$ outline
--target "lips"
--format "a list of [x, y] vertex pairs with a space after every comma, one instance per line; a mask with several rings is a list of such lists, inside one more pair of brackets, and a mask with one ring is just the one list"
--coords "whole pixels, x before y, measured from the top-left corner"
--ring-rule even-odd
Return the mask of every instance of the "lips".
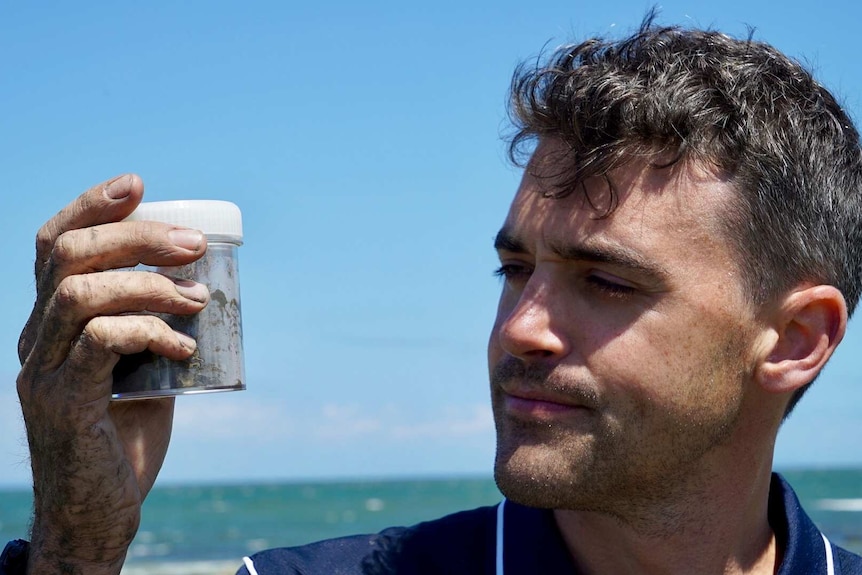
[[522, 389], [501, 389], [502, 401], [505, 411], [516, 417], [543, 420], [582, 415], [594, 411], [584, 403], [572, 398], [572, 397], [540, 390]]
[[595, 387], [585, 378], [583, 373], [576, 373], [571, 371], [567, 374], [557, 366], [538, 362], [528, 363], [507, 355], [494, 365], [491, 374], [490, 381], [495, 399], [494, 403], [505, 412], [521, 418], [530, 419], [542, 419], [565, 417], [580, 414], [597, 412], [602, 403]]

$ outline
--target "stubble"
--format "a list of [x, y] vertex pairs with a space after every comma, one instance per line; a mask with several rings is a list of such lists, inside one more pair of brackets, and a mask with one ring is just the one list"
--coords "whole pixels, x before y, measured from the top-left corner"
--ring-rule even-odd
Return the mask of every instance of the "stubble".
[[[671, 406], [640, 396], [634, 400], [622, 399], [593, 382], [577, 382], [565, 377], [561, 369], [530, 364], [508, 355], [494, 367], [491, 376], [492, 399], [497, 430], [496, 480], [501, 491], [511, 500], [535, 507], [598, 512], [612, 515], [627, 523], [643, 520], [655, 524], [656, 509], [663, 510], [664, 522], [671, 526], [675, 521], [674, 502], [705, 496], [708, 490], [703, 461], [709, 453], [730, 442], [741, 410], [743, 387], [747, 372], [743, 367], [744, 338], [725, 336], [725, 342], [686, 379], [662, 382], [683, 390]], [[563, 390], [591, 409], [585, 417], [551, 423], [513, 418], [504, 411], [501, 387], [508, 381], [516, 381], [522, 386]]]

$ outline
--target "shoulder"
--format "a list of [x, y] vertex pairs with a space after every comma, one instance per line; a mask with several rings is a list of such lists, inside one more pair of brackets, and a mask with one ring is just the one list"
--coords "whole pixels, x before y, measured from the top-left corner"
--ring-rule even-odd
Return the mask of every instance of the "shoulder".
[[[301, 574], [306, 575], [330, 573], [334, 575], [349, 575], [366, 573], [362, 567], [367, 558], [373, 556], [385, 547], [387, 539], [391, 536], [396, 536], [401, 529], [393, 529], [379, 534], [359, 535], [326, 540], [302, 546], [270, 549], [257, 553], [250, 558], [258, 575], [278, 575]], [[245, 567], [239, 570], [238, 575], [250, 575]]]
[[[417, 574], [442, 572], [451, 573], [482, 573], [489, 542], [493, 544], [495, 507], [485, 507], [457, 513], [409, 527], [393, 527], [376, 534], [359, 535], [327, 540], [297, 547], [271, 549], [254, 555], [251, 559], [258, 575], [316, 574], [351, 575]], [[237, 575], [247, 575], [248, 571], [243, 567]]]
[[845, 575], [862, 575], [862, 557], [844, 549], [836, 546], [832, 546], [835, 552], [835, 561], [841, 570], [836, 572]]

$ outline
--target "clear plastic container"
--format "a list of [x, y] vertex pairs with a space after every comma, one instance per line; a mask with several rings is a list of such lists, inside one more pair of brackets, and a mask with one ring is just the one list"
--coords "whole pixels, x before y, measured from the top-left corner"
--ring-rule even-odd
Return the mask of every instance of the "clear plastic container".
[[149, 352], [123, 356], [113, 371], [112, 399], [120, 400], [239, 390], [245, 389], [245, 382], [237, 249], [242, 243], [241, 210], [231, 202], [211, 200], [180, 200], [142, 203], [125, 221], [157, 221], [197, 229], [206, 234], [208, 246], [206, 254], [198, 260], [185, 266], [167, 267], [136, 266], [136, 270], [152, 271], [176, 278], [190, 279], [205, 284], [210, 292], [210, 302], [200, 313], [188, 316], [157, 314], [176, 330], [186, 333], [197, 341], [197, 349], [191, 357], [183, 361], [171, 360]]

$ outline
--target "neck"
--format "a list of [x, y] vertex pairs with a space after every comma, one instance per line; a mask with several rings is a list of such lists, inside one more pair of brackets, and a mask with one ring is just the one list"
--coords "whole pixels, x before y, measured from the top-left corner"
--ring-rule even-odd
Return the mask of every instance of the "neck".
[[647, 575], [686, 573], [733, 575], [744, 574], [774, 574], [780, 562], [780, 552], [777, 548], [774, 535], [768, 521], [768, 498], [771, 475], [771, 457], [753, 458], [747, 465], [742, 461], [729, 459], [724, 469], [734, 469], [733, 473], [721, 473], [688, 483], [701, 486], [696, 489], [676, 489], [667, 499], [640, 506], [636, 512], [627, 516], [587, 511], [555, 510], [555, 517], [566, 545], [582, 572], [591, 575], [626, 573], [641, 573]]

